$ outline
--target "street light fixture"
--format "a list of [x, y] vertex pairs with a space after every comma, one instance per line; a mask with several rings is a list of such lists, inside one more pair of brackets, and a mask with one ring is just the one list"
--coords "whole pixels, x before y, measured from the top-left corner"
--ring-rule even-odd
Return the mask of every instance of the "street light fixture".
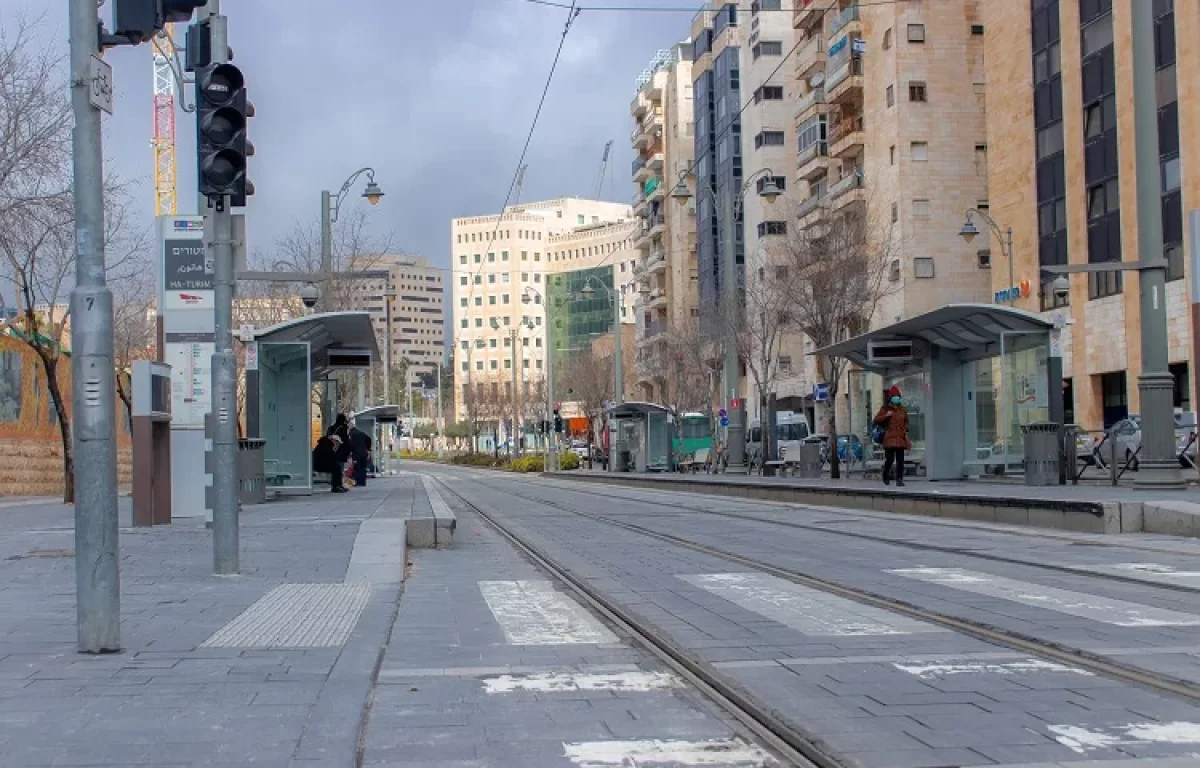
[[[544, 332], [546, 352], [547, 399], [546, 406], [547, 419], [553, 421], [554, 386], [553, 363], [553, 350], [551, 344], [551, 325], [549, 315], [549, 305], [547, 304], [547, 315]], [[557, 467], [557, 443], [556, 436], [552, 431], [547, 437], [547, 452], [545, 468], [549, 471], [555, 471]], [[540, 302], [546, 303], [544, 295], [528, 285], [523, 291], [521, 299], [523, 304], [530, 304], [533, 300], [533, 296], [537, 296]]]
[[[732, 405], [738, 401], [740, 362], [738, 353], [736, 320], [738, 313], [736, 243], [734, 227], [740, 207], [744, 205], [745, 195], [756, 180], [766, 177], [757, 194], [770, 205], [782, 193], [774, 180], [776, 174], [769, 168], [763, 168], [748, 177], [737, 192], [721, 206], [722, 220], [720, 228], [723, 242], [721, 272], [724, 289], [721, 294], [723, 314], [727, 321], [723, 323], [723, 378], [721, 402], [730, 405], [731, 417], [727, 440], [728, 444], [726, 474], [746, 474], [745, 455], [745, 428], [744, 411], [740, 403], [736, 408]], [[690, 170], [681, 173], [670, 196], [682, 205], [693, 197], [685, 182]], [[715, 190], [707, 181], [702, 181], [715, 202], [718, 197]]]
[[[1008, 263], [1009, 273], [1008, 290], [1015, 286], [1015, 275], [1013, 245], [1013, 233], [1011, 227], [1004, 231], [989, 214], [977, 208], [969, 208], [966, 212], [966, 218], [959, 233], [963, 240], [969, 244], [981, 233], [973, 220], [973, 216], [977, 215], [985, 222], [999, 241]], [[1008, 303], [1011, 305], [1015, 303], [1017, 296], [1010, 289], [1008, 295]]]
[[367, 183], [362, 196], [374, 207], [385, 194], [375, 180], [375, 170], [370, 167], [363, 167], [350, 175], [341, 186], [336, 196], [326, 190], [321, 191], [321, 270], [322, 276], [321, 299], [324, 300], [328, 287], [328, 281], [332, 272], [332, 225], [337, 222], [341, 205], [356, 180], [363, 175], [367, 175]]

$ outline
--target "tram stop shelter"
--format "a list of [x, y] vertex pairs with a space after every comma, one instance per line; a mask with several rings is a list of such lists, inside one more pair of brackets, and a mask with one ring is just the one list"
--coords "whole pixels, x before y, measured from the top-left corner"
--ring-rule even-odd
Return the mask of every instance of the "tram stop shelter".
[[358, 429], [371, 437], [374, 447], [373, 451], [376, 474], [390, 470], [391, 450], [395, 440], [395, 430], [401, 416], [401, 406], [392, 404], [372, 407], [354, 413], [351, 417], [351, 421]]
[[[910, 420], [910, 439], [913, 445], [906, 462], [923, 468], [927, 480], [948, 480], [1023, 470], [1024, 454], [1021, 426], [1037, 422], [1063, 423], [1064, 408], [1062, 362], [1057, 324], [1038, 315], [998, 304], [952, 304], [817, 350], [810, 355], [840, 357], [851, 361], [844, 412], [839, 405], [839, 421], [848, 411], [850, 431], [870, 446], [871, 421], [890, 385], [899, 385]], [[882, 449], [875, 445], [875, 457], [867, 456], [867, 466], [882, 460]]]
[[[369, 370], [372, 363], [380, 357], [370, 314], [365, 312], [337, 312], [310, 315], [252, 331], [252, 339], [243, 338], [246, 353], [245, 376], [245, 417], [247, 437], [264, 439], [264, 474], [268, 488], [283, 495], [305, 495], [313, 492], [312, 452], [316, 430], [323, 431], [337, 401], [336, 372]], [[318, 387], [322, 390], [320, 398], [313, 397]]]
[[673, 463], [672, 452], [673, 413], [666, 406], [645, 402], [626, 402], [608, 408], [609, 449], [610, 453], [609, 470], [613, 472], [634, 472], [641, 473], [670, 471]]

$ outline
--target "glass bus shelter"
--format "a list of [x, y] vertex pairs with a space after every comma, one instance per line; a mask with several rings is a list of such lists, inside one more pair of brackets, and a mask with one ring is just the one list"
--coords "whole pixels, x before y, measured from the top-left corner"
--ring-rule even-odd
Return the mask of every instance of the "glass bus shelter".
[[871, 421], [890, 385], [899, 385], [910, 420], [911, 458], [923, 465], [927, 479], [941, 480], [1024, 471], [1022, 425], [1048, 421], [1063, 423], [1063, 364], [1057, 350], [1057, 328], [1048, 318], [1006, 306], [989, 304], [953, 304], [809, 353], [848, 359], [856, 369], [848, 372], [847, 397], [850, 431], [870, 447]]
[[284, 495], [307, 495], [313, 492], [312, 449], [332, 418], [337, 396], [336, 372], [368, 370], [379, 354], [370, 314], [365, 312], [337, 312], [311, 315], [253, 331], [253, 341], [246, 342], [245, 397], [246, 437], [264, 439], [264, 475], [268, 488]]
[[658, 404], [643, 402], [626, 402], [608, 409], [608, 420], [610, 455], [609, 468], [611, 472], [669, 472], [673, 464], [672, 450], [673, 414], [668, 408]]

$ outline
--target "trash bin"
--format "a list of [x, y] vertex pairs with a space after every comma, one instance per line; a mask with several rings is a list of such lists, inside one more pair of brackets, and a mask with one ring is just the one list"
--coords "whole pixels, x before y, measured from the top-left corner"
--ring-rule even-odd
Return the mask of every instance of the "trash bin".
[[807, 442], [800, 445], [796, 453], [796, 463], [795, 476], [800, 478], [817, 479], [821, 477], [822, 468], [821, 445], [817, 442]]
[[237, 455], [239, 484], [239, 502], [243, 505], [266, 503], [265, 463], [265, 439], [239, 439]]
[[1025, 485], [1030, 486], [1053, 486], [1059, 484], [1062, 465], [1061, 446], [1061, 424], [1044, 422], [1030, 424], [1022, 426], [1024, 445], [1024, 465]]

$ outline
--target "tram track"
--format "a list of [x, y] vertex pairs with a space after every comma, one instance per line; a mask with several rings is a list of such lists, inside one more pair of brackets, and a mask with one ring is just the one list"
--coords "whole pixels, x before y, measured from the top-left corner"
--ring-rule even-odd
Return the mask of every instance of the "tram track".
[[751, 734], [796, 768], [848, 768], [849, 764], [836, 756], [821, 739], [792, 723], [780, 713], [758, 701], [750, 692], [716, 674], [673, 641], [669, 636], [640, 620], [557, 560], [502, 523], [494, 516], [439, 479], [439, 484], [444, 491], [470, 510], [538, 567], [571, 590], [590, 608], [636, 641], [707, 698], [742, 725]]
[[[889, 537], [857, 531], [841, 530], [824, 526], [766, 517], [749, 513], [705, 509], [656, 499], [640, 503], [730, 519], [766, 524], [897, 546], [913, 550], [933, 552], [1033, 568], [1084, 577], [1194, 594], [1200, 593], [1200, 587], [1152, 580], [1137, 577], [990, 553], [968, 548], [947, 546]], [[1110, 545], [1098, 545], [1126, 548], [1139, 551], [1148, 551], [1175, 557], [1193, 557], [1197, 555], [1134, 547], [1118, 543]], [[571, 488], [572, 492], [618, 500], [629, 501], [628, 497], [617, 494]], [[921, 524], [933, 524], [923, 521], [906, 521]], [[989, 533], [1009, 533], [989, 529]], [[1076, 542], [1090, 545], [1094, 542]]]
[[[1049, 661], [1070, 665], [1102, 676], [1187, 700], [1192, 703], [1200, 703], [1200, 684], [1130, 665], [1093, 652], [981, 622], [946, 614], [860, 588], [845, 585], [813, 574], [779, 566], [680, 536], [652, 529], [642, 525], [576, 509], [564, 504], [505, 488], [490, 487], [493, 491], [710, 556], [817, 590], [946, 628], [994, 645], [1005, 647]], [[465, 499], [458, 492], [450, 491], [515, 544], [540, 562], [552, 563], [554, 572], [565, 574], [565, 580], [588, 597], [593, 604], [606, 605], [618, 615], [623, 615], [625, 624], [641, 627], [641, 634], [655, 638], [652, 644], [662, 642], [705, 679], [727, 686], [721, 679], [651, 628], [643, 625], [550, 556], [506, 525]]]

